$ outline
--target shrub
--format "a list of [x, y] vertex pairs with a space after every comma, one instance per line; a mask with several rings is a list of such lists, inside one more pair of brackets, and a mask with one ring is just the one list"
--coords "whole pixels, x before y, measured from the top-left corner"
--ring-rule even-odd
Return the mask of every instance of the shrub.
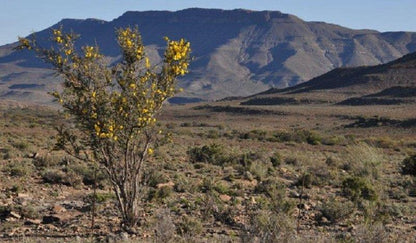
[[19, 142], [15, 142], [12, 144], [13, 146], [14, 147], [21, 151], [22, 151], [26, 150], [29, 146], [27, 142], [23, 141], [17, 141]]
[[139, 220], [140, 193], [143, 186], [142, 166], [152, 154], [159, 138], [156, 126], [156, 115], [166, 100], [180, 91], [176, 87], [176, 78], [188, 72], [188, 65], [190, 61], [190, 43], [182, 39], [178, 41], [171, 41], [166, 36], [167, 47], [160, 67], [153, 66], [145, 54], [145, 50], [138, 28], [126, 28], [117, 29], [117, 41], [121, 49], [122, 58], [118, 64], [110, 64], [101, 52], [97, 46], [84, 46], [80, 48], [74, 44], [78, 36], [73, 33], [63, 33], [62, 28], [53, 30], [52, 39], [55, 47], [45, 48], [39, 45], [32, 34], [31, 39], [19, 38], [19, 44], [15, 49], [25, 49], [33, 51], [46, 62], [52, 65], [57, 72], [63, 77], [63, 91], [51, 93], [59, 102], [70, 117], [70, 126], [63, 126], [58, 128], [58, 139], [56, 149], [62, 149], [71, 155], [86, 162], [97, 162], [108, 172], [113, 190], [116, 195], [124, 229], [129, 230], [135, 227]]
[[364, 178], [358, 177], [350, 177], [345, 179], [342, 183], [342, 191], [344, 195], [354, 201], [356, 201], [359, 199], [365, 199], [371, 201], [375, 201], [378, 197], [376, 192], [373, 188]]
[[161, 209], [156, 212], [155, 219], [155, 225], [154, 229], [155, 229], [156, 242], [172, 242], [174, 239], [176, 228], [171, 216], [171, 213], [169, 209]]
[[108, 192], [95, 192], [97, 193], [92, 193], [86, 196], [87, 197], [83, 200], [88, 203], [94, 203], [92, 202], [99, 203], [104, 203], [110, 200], [112, 200], [116, 199], [116, 197], [114, 193]]
[[10, 162], [7, 166], [3, 168], [3, 171], [8, 173], [12, 176], [18, 177], [22, 177], [28, 175], [33, 172], [33, 167], [30, 162], [26, 160], [21, 160], [23, 161], [14, 161]]
[[48, 154], [46, 154], [37, 157], [33, 159], [33, 163], [37, 168], [42, 167], [50, 167], [58, 165], [62, 162], [62, 158], [61, 157]]
[[368, 177], [372, 178], [377, 179], [379, 175], [380, 164], [384, 161], [384, 154], [382, 150], [368, 145], [368, 144], [363, 143], [355, 145], [347, 146], [346, 152], [344, 156], [345, 163], [344, 164], [344, 169], [352, 172], [355, 176]]
[[387, 229], [383, 224], [379, 223], [377, 224], [372, 224], [358, 225], [355, 230], [355, 234], [354, 239], [357, 242], [378, 243], [391, 242], [391, 239], [389, 239], [389, 234]]
[[[77, 177], [81, 177], [83, 185], [93, 185], [95, 182], [99, 187], [103, 188], [107, 180], [107, 175], [103, 173], [104, 172], [98, 169], [95, 170], [92, 165], [83, 163], [78, 163], [80, 164], [71, 164], [68, 168], [67, 170], [72, 173], [72, 172], [76, 174]], [[93, 174], [96, 173], [96, 175]]]
[[295, 183], [296, 186], [301, 187], [309, 188], [314, 184], [315, 184], [316, 179], [312, 174], [308, 173], [303, 173], [298, 179]]
[[266, 178], [268, 174], [269, 170], [269, 165], [261, 161], [257, 161], [253, 163], [252, 163], [249, 169], [250, 172], [254, 175], [256, 179], [260, 181]]
[[321, 221], [324, 217], [329, 220], [330, 223], [336, 223], [342, 220], [344, 220], [351, 215], [354, 211], [354, 205], [352, 202], [348, 201], [342, 201], [344, 202], [339, 201], [334, 198], [331, 198], [323, 203], [321, 207], [319, 209], [320, 213], [319, 218]]
[[197, 235], [201, 233], [203, 229], [203, 227], [200, 221], [197, 219], [190, 216], [183, 216], [178, 225], [177, 226], [177, 230], [180, 235], [185, 236], [192, 236]]
[[256, 210], [249, 215], [249, 223], [245, 227], [245, 231], [241, 235], [241, 242], [290, 242], [289, 240], [293, 234], [294, 224], [293, 220], [285, 214], [280, 213], [276, 213], [265, 210]]
[[263, 203], [267, 204], [264, 207], [277, 213], [283, 213], [288, 214], [294, 209], [294, 204], [286, 198], [286, 189], [285, 185], [279, 182], [274, 179], [269, 179], [258, 183], [254, 190], [254, 193], [259, 193], [264, 194], [269, 199]]
[[277, 152], [275, 152], [270, 158], [270, 162], [272, 163], [273, 167], [277, 167], [281, 165], [282, 161], [282, 156]]
[[46, 183], [55, 184], [60, 184], [77, 187], [78, 186], [82, 183], [82, 180], [80, 176], [72, 172], [66, 173], [61, 170], [57, 169], [48, 169], [41, 174], [42, 178]]
[[240, 134], [240, 139], [249, 139], [262, 141], [266, 139], [267, 133], [266, 131], [260, 130], [253, 130], [248, 132]]
[[213, 143], [209, 145], [205, 145], [201, 147], [195, 147], [188, 150], [188, 154], [192, 163], [199, 162], [203, 162], [212, 164], [217, 165], [223, 165], [229, 162], [229, 157], [226, 156], [223, 148], [221, 145]]
[[165, 183], [169, 181], [169, 178], [162, 172], [156, 169], [152, 169], [144, 175], [145, 179], [147, 185], [151, 187], [157, 187], [158, 184]]
[[409, 156], [404, 159], [401, 164], [401, 173], [404, 175], [409, 175], [416, 176], [416, 155], [411, 155], [413, 156]]

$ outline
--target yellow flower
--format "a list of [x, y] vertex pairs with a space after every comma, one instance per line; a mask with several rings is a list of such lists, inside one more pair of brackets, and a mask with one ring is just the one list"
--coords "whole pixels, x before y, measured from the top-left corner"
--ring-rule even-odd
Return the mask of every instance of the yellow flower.
[[135, 89], [136, 88], [136, 84], [134, 83], [132, 83], [128, 86], [132, 89]]
[[155, 152], [154, 151], [152, 148], [148, 148], [148, 154], [151, 155]]
[[146, 68], [150, 68], [151, 65], [150, 64], [149, 58], [147, 57], [146, 56], [145, 61]]

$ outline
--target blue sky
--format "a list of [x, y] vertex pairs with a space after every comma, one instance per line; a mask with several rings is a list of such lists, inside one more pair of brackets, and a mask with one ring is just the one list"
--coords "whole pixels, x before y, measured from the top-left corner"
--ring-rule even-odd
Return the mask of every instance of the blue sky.
[[142, 11], [149, 10], [176, 10], [193, 7], [230, 9], [241, 8], [256, 10], [277, 10], [295, 15], [305, 20], [312, 21], [322, 21], [337, 24], [356, 29], [375, 29], [381, 31], [416, 31], [416, 0], [295, 0], [146, 0], [55, 0], [0, 0], [0, 45], [16, 41], [17, 36], [26, 36], [32, 32], [44, 29], [54, 24], [63, 18], [97, 18], [107, 20], [111, 20], [130, 10]]

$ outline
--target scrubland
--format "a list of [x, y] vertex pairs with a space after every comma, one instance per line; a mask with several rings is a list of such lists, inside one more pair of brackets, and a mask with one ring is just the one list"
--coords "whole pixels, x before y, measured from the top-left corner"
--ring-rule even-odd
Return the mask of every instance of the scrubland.
[[[120, 231], [115, 198], [104, 173], [98, 171], [94, 181], [94, 168], [54, 149], [56, 132], [54, 128], [65, 120], [55, 109], [30, 106], [2, 106], [0, 124], [0, 240], [14, 242], [94, 242], [98, 241], [117, 242], [413, 242], [416, 236], [416, 139], [415, 104], [388, 106], [343, 106], [324, 104], [273, 106], [241, 106], [235, 101], [176, 106], [166, 106], [160, 114], [159, 128], [172, 134], [171, 139], [160, 145], [147, 165], [143, 174], [146, 184], [141, 193], [142, 199], [140, 230], [132, 236]], [[93, 201], [96, 201], [96, 215], [92, 226]], [[92, 190], [95, 182], [98, 189], [95, 197]]]

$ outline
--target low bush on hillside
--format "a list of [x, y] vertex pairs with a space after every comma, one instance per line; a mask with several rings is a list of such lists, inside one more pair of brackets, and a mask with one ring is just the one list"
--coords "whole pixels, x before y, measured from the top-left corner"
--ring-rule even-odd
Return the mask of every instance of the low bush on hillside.
[[416, 155], [411, 155], [413, 156], [409, 156], [404, 159], [401, 164], [401, 173], [405, 175], [411, 175], [416, 176]]

